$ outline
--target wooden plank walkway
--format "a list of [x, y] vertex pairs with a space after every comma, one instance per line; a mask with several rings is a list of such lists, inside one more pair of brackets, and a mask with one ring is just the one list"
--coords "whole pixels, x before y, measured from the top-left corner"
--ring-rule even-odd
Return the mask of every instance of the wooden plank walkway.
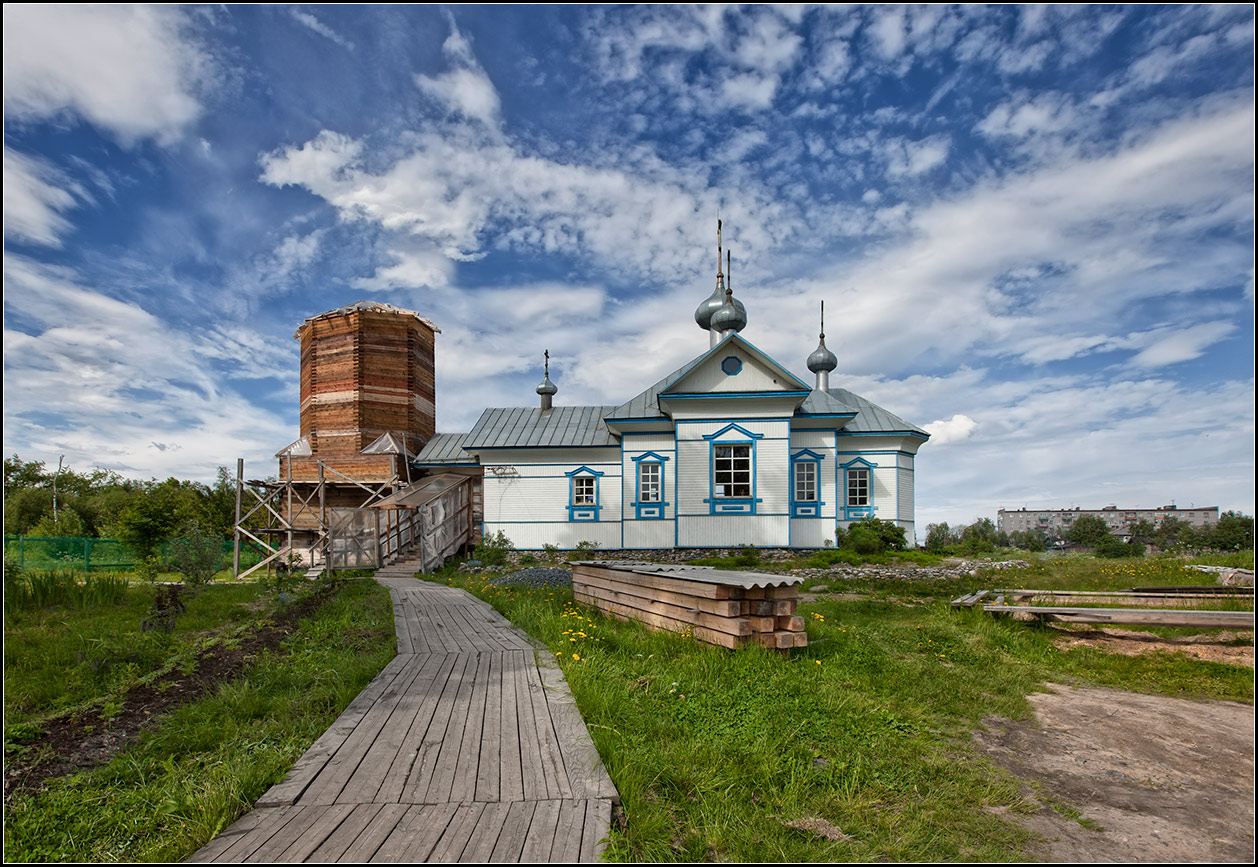
[[399, 653], [251, 811], [192, 856], [189, 861], [266, 862], [482, 862], [597, 861], [603, 852], [618, 794], [604, 768], [561, 673], [548, 654], [486, 604], [462, 590], [418, 581], [409, 563], [378, 571], [375, 579], [391, 589]]

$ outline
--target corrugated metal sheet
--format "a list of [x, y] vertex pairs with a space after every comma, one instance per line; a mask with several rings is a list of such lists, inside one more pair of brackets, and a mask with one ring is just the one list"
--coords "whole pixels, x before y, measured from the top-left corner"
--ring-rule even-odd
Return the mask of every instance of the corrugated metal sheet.
[[618, 419], [667, 418], [658, 406], [658, 395], [694, 368], [708, 354], [705, 353], [682, 366], [627, 402], [613, 409], [605, 417], [609, 419]]
[[837, 398], [840, 402], [856, 409], [859, 414], [841, 429], [846, 432], [888, 433], [910, 431], [929, 436], [926, 431], [906, 421], [883, 408], [848, 390], [840, 388], [831, 388], [828, 393], [833, 397]]
[[557, 446], [582, 447], [616, 447], [620, 442], [607, 428], [602, 419], [616, 408], [608, 406], [558, 406], [546, 411], [536, 407], [494, 408], [486, 409], [462, 444], [463, 449], [552, 447]]
[[575, 561], [573, 565], [587, 565], [619, 571], [646, 574], [664, 574], [675, 579], [737, 586], [747, 589], [766, 587], [789, 586], [802, 583], [802, 577], [773, 574], [719, 569], [711, 567], [674, 564], [661, 564], [632, 561], [595, 561]]
[[438, 433], [433, 436], [415, 458], [414, 462], [418, 464], [466, 463], [478, 463], [479, 459], [475, 456], [464, 451], [463, 444], [468, 434], [464, 433]]

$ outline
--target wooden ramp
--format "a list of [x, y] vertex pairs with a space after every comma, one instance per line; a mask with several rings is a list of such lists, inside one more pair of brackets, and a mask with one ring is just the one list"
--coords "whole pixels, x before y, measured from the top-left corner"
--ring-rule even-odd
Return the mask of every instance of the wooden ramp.
[[192, 856], [189, 861], [270, 862], [565, 862], [598, 860], [605, 845], [617, 793], [600, 760], [559, 669], [548, 654], [486, 604], [464, 591], [412, 579], [415, 564], [400, 564], [377, 573], [377, 580], [391, 589], [398, 640], [398, 654], [255, 808]]

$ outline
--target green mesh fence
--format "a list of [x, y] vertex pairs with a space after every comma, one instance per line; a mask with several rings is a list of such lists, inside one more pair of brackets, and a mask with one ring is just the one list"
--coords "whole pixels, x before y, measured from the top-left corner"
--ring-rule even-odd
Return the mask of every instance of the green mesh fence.
[[[134, 567], [137, 557], [119, 540], [94, 538], [7, 536], [3, 537], [5, 563], [16, 563], [20, 568], [29, 570], [70, 569], [86, 571], [105, 570], [128, 570]], [[242, 545], [241, 552], [241, 569], [257, 564], [262, 556], [252, 546]], [[218, 569], [231, 568], [233, 553], [233, 542], [224, 542]], [[164, 560], [169, 552], [170, 542], [162, 546], [160, 556]]]

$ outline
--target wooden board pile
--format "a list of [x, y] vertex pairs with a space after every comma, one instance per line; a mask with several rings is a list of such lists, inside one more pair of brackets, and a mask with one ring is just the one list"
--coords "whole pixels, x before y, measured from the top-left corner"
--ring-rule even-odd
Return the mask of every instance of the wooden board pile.
[[768, 576], [753, 576], [765, 580], [765, 586], [745, 587], [748, 573], [693, 569], [666, 572], [637, 570], [630, 566], [582, 563], [573, 565], [573, 585], [576, 602], [594, 606], [619, 620], [634, 620], [656, 630], [667, 630], [692, 635], [695, 639], [729, 648], [752, 644], [783, 650], [807, 646], [804, 619], [795, 613], [799, 602], [799, 583], [768, 586]]

